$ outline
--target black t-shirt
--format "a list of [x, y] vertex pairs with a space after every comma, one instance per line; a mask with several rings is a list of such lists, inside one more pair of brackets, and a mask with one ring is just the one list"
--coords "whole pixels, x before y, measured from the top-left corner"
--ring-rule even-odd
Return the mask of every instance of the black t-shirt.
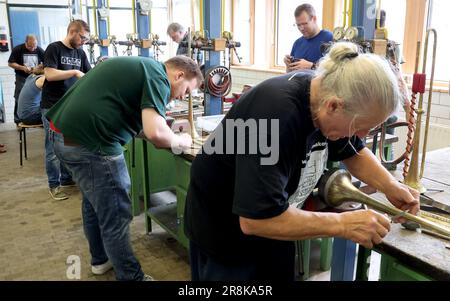
[[[82, 48], [76, 49], [72, 49], [65, 46], [60, 40], [49, 45], [48, 46], [45, 52], [44, 61], [44, 67], [54, 68], [60, 70], [79, 70], [85, 73], [91, 69], [88, 59]], [[45, 80], [42, 91], [42, 95], [41, 108], [50, 108], [59, 101], [68, 89], [76, 82], [77, 78], [75, 76], [68, 79], [59, 81], [50, 81]]]
[[[16, 63], [20, 65], [25, 66], [32, 68], [36, 67], [38, 65], [44, 61], [44, 50], [38, 46], [34, 51], [29, 51], [25, 46], [25, 44], [21, 44], [15, 47], [14, 47], [8, 60], [8, 63]], [[15, 74], [26, 78], [29, 74], [21, 70], [15, 70]]]
[[[250, 262], [267, 258], [279, 258], [283, 256], [279, 251], [288, 249], [292, 242], [273, 240], [255, 236], [244, 235], [240, 229], [239, 216], [254, 219], [265, 219], [280, 215], [287, 209], [290, 203], [300, 207], [315, 186], [328, 160], [339, 161], [353, 156], [355, 152], [346, 139], [329, 142], [313, 124], [310, 109], [309, 94], [312, 72], [299, 72], [268, 79], [245, 93], [231, 109], [217, 129], [210, 137], [192, 164], [190, 185], [188, 190], [185, 211], [185, 231], [187, 236], [208, 255], [225, 262]], [[245, 136], [246, 144], [257, 136], [260, 141], [262, 136], [271, 143], [257, 143], [257, 145], [269, 145], [273, 148], [271, 154], [260, 146], [256, 152], [247, 144], [245, 154], [230, 154], [230, 149], [238, 150], [238, 140], [243, 140], [234, 129], [234, 136], [226, 122], [235, 122], [239, 119], [251, 123], [250, 119], [255, 119], [257, 127], [246, 131]], [[278, 160], [272, 160], [275, 164], [263, 163], [262, 158], [275, 157], [275, 145], [279, 145]], [[351, 141], [357, 152], [365, 146], [359, 138], [352, 137]], [[213, 154], [205, 148], [218, 146], [223, 145], [222, 154]], [[279, 127], [273, 131], [269, 124], [275, 126], [278, 119]], [[264, 120], [272, 120], [265, 127]], [[278, 135], [279, 143], [275, 142]]]

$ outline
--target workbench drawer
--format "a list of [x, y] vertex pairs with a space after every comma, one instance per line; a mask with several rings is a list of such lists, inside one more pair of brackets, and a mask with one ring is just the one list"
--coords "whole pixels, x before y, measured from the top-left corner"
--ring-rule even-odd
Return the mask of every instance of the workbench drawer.
[[380, 281], [432, 281], [433, 279], [423, 274], [413, 270], [410, 268], [404, 265], [394, 258], [385, 254], [382, 254], [381, 262], [380, 275]]
[[176, 174], [176, 186], [181, 188], [187, 191], [189, 186], [190, 178], [190, 176], [191, 162], [179, 156], [175, 156]]

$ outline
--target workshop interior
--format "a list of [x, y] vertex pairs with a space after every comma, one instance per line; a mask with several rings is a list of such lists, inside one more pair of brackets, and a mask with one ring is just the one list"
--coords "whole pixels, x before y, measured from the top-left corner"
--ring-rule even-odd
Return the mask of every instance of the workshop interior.
[[[145, 0], [0, 0], [0, 281], [105, 281], [130, 280], [179, 281], [255, 281], [285, 279], [300, 281], [450, 281], [450, 43], [448, 38], [450, 1], [437, 0]], [[349, 220], [361, 226], [357, 231]], [[263, 163], [275, 157], [276, 163]]]

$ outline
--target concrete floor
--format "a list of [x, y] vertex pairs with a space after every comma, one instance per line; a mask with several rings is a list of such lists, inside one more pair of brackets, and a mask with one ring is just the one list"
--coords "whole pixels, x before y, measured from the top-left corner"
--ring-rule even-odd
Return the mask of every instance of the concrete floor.
[[[8, 151], [0, 155], [0, 280], [68, 280], [67, 271], [73, 271], [71, 254], [78, 257], [81, 264], [80, 280], [114, 280], [115, 276], [113, 270], [102, 276], [94, 276], [90, 270], [90, 259], [87, 243], [83, 233], [80, 207], [81, 201], [80, 194], [76, 187], [65, 190], [70, 194], [69, 200], [55, 201], [48, 194], [47, 179], [44, 168], [43, 149], [43, 129], [27, 129], [28, 160], [24, 161], [23, 168], [19, 164], [19, 153], [18, 132], [10, 126], [1, 126], [0, 131], [0, 143], [7, 145]], [[154, 222], [153, 231], [150, 235], [145, 234], [144, 216], [142, 214], [133, 220], [131, 227], [131, 239], [134, 251], [143, 268], [144, 272], [159, 280], [190, 280], [190, 276], [187, 251]], [[330, 280], [330, 273], [318, 271], [319, 261], [318, 248], [312, 247], [310, 280]]]
[[[83, 233], [80, 208], [81, 196], [76, 187], [65, 190], [70, 194], [69, 200], [55, 201], [48, 194], [47, 179], [44, 168], [43, 149], [44, 138], [42, 129], [27, 130], [28, 160], [24, 161], [23, 168], [19, 164], [19, 153], [18, 132], [14, 130], [0, 132], [0, 144], [7, 144], [8, 152], [0, 154], [0, 280], [67, 280], [66, 272], [71, 266], [65, 262], [71, 254], [79, 256], [81, 265], [81, 280], [114, 280], [115, 276], [113, 270], [102, 276], [94, 276], [90, 271], [90, 259], [87, 243]], [[154, 223], [152, 235], [145, 235], [144, 215], [134, 219], [131, 225], [131, 239], [134, 251], [143, 268], [144, 272], [159, 280], [189, 280], [190, 276], [187, 251]]]

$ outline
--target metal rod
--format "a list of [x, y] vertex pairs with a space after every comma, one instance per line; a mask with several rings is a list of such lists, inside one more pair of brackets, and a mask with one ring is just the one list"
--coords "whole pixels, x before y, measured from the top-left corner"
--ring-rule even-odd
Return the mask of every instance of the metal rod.
[[[428, 45], [429, 35], [432, 32], [434, 36], [433, 51], [432, 62], [432, 66], [429, 87], [429, 94], [427, 107], [427, 111], [425, 128], [423, 145], [421, 166], [420, 170], [419, 179], [423, 178], [424, 169], [425, 165], [426, 151], [428, 136], [430, 120], [430, 116], [432, 100], [435, 68], [436, 57], [437, 43], [437, 33], [435, 29], [428, 29], [426, 37], [425, 45]], [[425, 47], [425, 61], [423, 69], [423, 73], [425, 73], [427, 49], [429, 47]]]

